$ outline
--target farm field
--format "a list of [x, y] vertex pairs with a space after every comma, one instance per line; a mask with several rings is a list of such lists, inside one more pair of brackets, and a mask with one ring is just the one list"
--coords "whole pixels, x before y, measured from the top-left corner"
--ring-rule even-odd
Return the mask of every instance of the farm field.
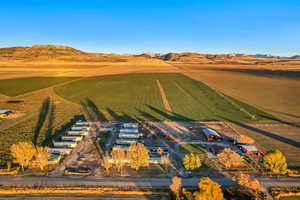
[[39, 145], [43, 144], [46, 145], [50, 142], [51, 138], [57, 134], [64, 125], [70, 122], [70, 120], [74, 118], [74, 116], [82, 114], [81, 108], [79, 105], [66, 101], [55, 94], [52, 88], [46, 88], [14, 97], [7, 97], [3, 99], [0, 98], [0, 108], [11, 109], [14, 117], [0, 120], [0, 165], [4, 164], [11, 159], [9, 149], [11, 145], [21, 141], [35, 141]]
[[283, 120], [298, 122], [300, 121], [300, 78], [299, 71], [292, 72], [290, 71], [253, 70], [254, 66], [241, 66], [248, 69], [238, 70], [238, 67], [233, 70], [234, 66], [224, 66], [227, 68], [215, 67], [214, 65], [214, 69], [208, 69], [208, 66], [202, 65], [182, 65], [178, 64], [182, 73], [191, 78], [201, 81], [218, 90], [230, 96], [261, 109]]
[[[117, 120], [133, 120], [138, 119], [156, 121], [160, 120], [181, 121], [187, 121], [202, 120], [206, 121], [215, 120], [223, 120], [227, 118], [233, 119], [239, 121], [252, 121], [251, 116], [256, 116], [256, 120], [263, 119], [262, 115], [271, 116], [257, 109], [228, 97], [222, 96], [201, 82], [195, 81], [183, 75], [175, 73], [158, 73], [154, 74], [137, 74], [115, 75], [88, 78], [84, 79], [60, 86], [55, 87], [55, 92], [60, 96], [79, 105], [82, 101], [88, 104], [94, 104], [102, 118], [108, 118], [112, 117]], [[173, 111], [171, 115], [167, 113], [162, 102], [162, 98], [156, 81], [159, 80], [166, 93], [166, 96]]]
[[5, 95], [8, 96], [15, 96], [23, 94], [51, 86], [57, 84], [61, 83], [75, 79], [76, 78], [66, 77], [33, 77], [29, 78], [24, 78], [8, 79], [4, 79], [0, 80], [0, 93]]

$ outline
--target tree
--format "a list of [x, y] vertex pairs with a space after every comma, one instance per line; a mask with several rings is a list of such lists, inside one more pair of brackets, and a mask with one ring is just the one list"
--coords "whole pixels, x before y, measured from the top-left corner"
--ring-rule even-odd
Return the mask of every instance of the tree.
[[186, 169], [189, 170], [194, 170], [198, 169], [201, 165], [200, 157], [196, 154], [192, 153], [191, 154], [187, 154], [184, 156], [183, 163]]
[[28, 166], [32, 160], [35, 154], [36, 154], [36, 150], [33, 144], [29, 142], [24, 141], [16, 144], [14, 144], [10, 147], [11, 153], [11, 154], [15, 159], [15, 161], [21, 165], [23, 172], [24, 170], [24, 168]]
[[109, 161], [109, 157], [110, 156], [106, 155], [103, 157], [102, 164], [108, 174], [110, 167], [111, 169], [111, 163]]
[[266, 169], [270, 170], [274, 173], [279, 174], [285, 174], [287, 171], [287, 165], [285, 156], [278, 150], [270, 150], [263, 158], [263, 162], [262, 160], [263, 165]]
[[169, 166], [171, 163], [171, 162], [168, 156], [162, 156], [161, 159], [162, 166], [163, 164], [165, 168], [168, 172]]
[[140, 167], [144, 167], [149, 166], [149, 154], [148, 149], [143, 145], [145, 144], [138, 143], [135, 143], [131, 144], [128, 150], [128, 155], [130, 162], [131, 169], [132, 168], [136, 170], [139, 170]]
[[48, 165], [48, 160], [50, 157], [50, 153], [48, 151], [48, 147], [37, 147], [36, 150], [35, 160], [37, 164], [43, 172], [44, 168]]
[[195, 193], [195, 200], [223, 200], [223, 193], [219, 184], [211, 180], [210, 178], [206, 177], [204, 178], [202, 178], [198, 185], [200, 191]]
[[254, 144], [255, 141], [251, 138], [247, 136], [243, 135], [239, 135], [236, 137], [236, 141], [239, 143], [246, 144]]
[[244, 164], [240, 155], [239, 155], [235, 152], [232, 150], [228, 148], [225, 148], [222, 152], [217, 155], [217, 158], [220, 163], [226, 168], [237, 167], [244, 166]]
[[176, 197], [176, 199], [179, 199], [180, 198], [180, 194], [182, 187], [182, 179], [176, 176], [172, 178], [172, 183], [169, 187], [170, 189]]
[[113, 161], [116, 166], [118, 170], [121, 174], [122, 176], [122, 169], [125, 163], [126, 158], [126, 154], [124, 150], [120, 148], [116, 147], [114, 149], [113, 147], [112, 153], [112, 157]]
[[242, 173], [238, 175], [236, 179], [236, 182], [243, 187], [244, 187], [254, 190], [261, 190], [261, 186], [258, 180], [256, 179], [251, 179], [249, 175], [245, 174], [242, 174]]

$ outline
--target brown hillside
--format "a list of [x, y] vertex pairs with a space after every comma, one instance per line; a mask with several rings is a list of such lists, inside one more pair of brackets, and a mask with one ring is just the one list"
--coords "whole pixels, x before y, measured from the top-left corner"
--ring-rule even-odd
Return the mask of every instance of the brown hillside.
[[65, 46], [47, 45], [38, 45], [30, 47], [18, 47], [4, 48], [0, 48], [0, 61], [17, 61], [21, 62], [42, 61], [47, 61], [51, 60], [62, 61], [87, 62], [125, 62], [127, 61], [126, 57], [117, 55], [106, 54], [96, 53], [88, 53], [69, 47]]
[[297, 60], [297, 57], [293, 58], [283, 58], [273, 57], [267, 58], [248, 56], [225, 55], [218, 55], [206, 54], [192, 53], [186, 52], [188, 53], [170, 53], [159, 56], [159, 58], [165, 61], [176, 63], [184, 63], [211, 64], [236, 64], [251, 65], [278, 64], [282, 65], [289, 64], [300, 64], [300, 60]]

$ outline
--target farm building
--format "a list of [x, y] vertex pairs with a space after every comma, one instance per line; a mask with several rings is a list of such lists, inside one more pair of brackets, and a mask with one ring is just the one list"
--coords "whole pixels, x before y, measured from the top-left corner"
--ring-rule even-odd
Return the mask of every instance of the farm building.
[[260, 155], [261, 153], [257, 148], [255, 145], [238, 145], [237, 147], [244, 153], [249, 155], [253, 154]]
[[149, 149], [149, 153], [152, 154], [162, 154], [167, 155], [169, 153], [169, 149], [165, 147], [153, 147]]
[[216, 141], [222, 140], [222, 137], [215, 131], [209, 128], [204, 128], [202, 131], [205, 136], [205, 137], [207, 140], [208, 141], [213, 141], [218, 140]]
[[80, 120], [76, 122], [75, 125], [78, 126], [90, 126], [90, 123], [89, 122], [85, 122]]
[[139, 138], [143, 136], [143, 134], [141, 133], [131, 132], [127, 132], [129, 133], [119, 133], [119, 138]]
[[13, 112], [11, 110], [7, 109], [4, 109], [0, 110], [0, 118], [4, 118], [11, 114]]
[[61, 159], [62, 159], [62, 155], [58, 153], [51, 153], [51, 155], [49, 159], [48, 160], [48, 164], [58, 164]]
[[90, 129], [90, 127], [82, 126], [73, 126], [72, 125], [71, 130], [78, 131], [89, 131]]
[[135, 128], [133, 129], [127, 128], [125, 129], [120, 129], [120, 131], [118, 132], [123, 133], [139, 133], [139, 130]]
[[77, 136], [63, 135], [65, 136], [61, 136], [61, 140], [64, 141], [74, 141], [78, 142], [82, 140], [83, 138], [83, 136]]
[[72, 148], [49, 148], [48, 151], [49, 153], [53, 153], [66, 154], [70, 154], [72, 150]]
[[221, 153], [225, 148], [224, 147], [219, 145], [214, 144], [212, 145], [211, 146], [209, 149], [212, 153], [216, 155], [217, 154]]
[[129, 138], [123, 139], [121, 138], [116, 140], [116, 144], [121, 145], [125, 145], [123, 144], [129, 145], [135, 143], [144, 143], [144, 142], [143, 140], [139, 140], [136, 138]]
[[76, 147], [77, 143], [76, 141], [53, 141], [54, 148], [55, 146], [57, 148], [61, 147], [65, 147], [72, 148]]
[[138, 123], [123, 123], [123, 126], [126, 130], [127, 128], [134, 129], [138, 129], [139, 125]]
[[76, 130], [77, 131], [73, 130], [71, 131], [67, 131], [67, 135], [72, 136], [84, 136], [88, 135], [88, 131], [84, 131], [80, 130], [82, 131]]

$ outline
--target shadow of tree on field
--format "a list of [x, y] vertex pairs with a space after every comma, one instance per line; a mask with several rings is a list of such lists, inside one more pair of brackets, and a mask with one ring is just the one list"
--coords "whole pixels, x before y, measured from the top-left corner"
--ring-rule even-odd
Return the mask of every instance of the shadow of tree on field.
[[124, 122], [137, 122], [137, 119], [136, 118], [129, 115], [123, 112], [122, 114], [119, 114], [114, 111], [110, 108], [106, 108], [107, 112], [117, 121]]
[[50, 103], [50, 99], [48, 96], [42, 103], [42, 105], [39, 112], [38, 120], [34, 129], [33, 133], [34, 133], [32, 141], [34, 145], [36, 145], [42, 128], [47, 117], [48, 112], [49, 112]]
[[296, 118], [300, 119], [300, 116], [298, 115], [287, 113], [279, 111], [277, 111], [270, 109], [265, 109], [265, 110], [276, 113], [290, 117]]
[[45, 138], [43, 142], [42, 143], [43, 146], [50, 145], [52, 145], [52, 140], [51, 140], [54, 133], [53, 128], [55, 120], [55, 111], [56, 105], [52, 102], [50, 105], [50, 109], [48, 119], [48, 126], [47, 130], [45, 134]]
[[152, 110], [163, 117], [169, 120], [174, 121], [195, 121], [195, 120], [173, 112], [170, 114], [169, 114], [166, 112], [152, 106], [147, 104], [146, 106], [150, 109]]
[[262, 135], [269, 137], [273, 139], [275, 139], [281, 142], [283, 142], [290, 145], [300, 148], [300, 142], [295, 141], [281, 136], [264, 130], [254, 127], [251, 126], [244, 123], [242, 123], [235, 121], [222, 117], [223, 119], [239, 126], [255, 132]]
[[89, 107], [87, 108], [91, 110], [93, 115], [95, 115], [95, 117], [97, 120], [98, 121], [106, 122], [108, 121], [105, 116], [99, 109], [95, 103], [90, 98], [86, 98], [85, 100], [86, 102], [86, 106]]
[[[139, 109], [136, 109], [139, 113], [142, 117], [143, 115], [143, 118], [149, 121], [161, 121], [161, 120], [147, 112], [143, 111]], [[139, 119], [141, 121], [145, 121], [143, 119]]]
[[271, 120], [281, 123], [292, 126], [298, 128], [300, 128], [300, 125], [295, 123], [289, 122], [276, 118], [272, 118], [264, 115], [260, 115], [261, 117]]

